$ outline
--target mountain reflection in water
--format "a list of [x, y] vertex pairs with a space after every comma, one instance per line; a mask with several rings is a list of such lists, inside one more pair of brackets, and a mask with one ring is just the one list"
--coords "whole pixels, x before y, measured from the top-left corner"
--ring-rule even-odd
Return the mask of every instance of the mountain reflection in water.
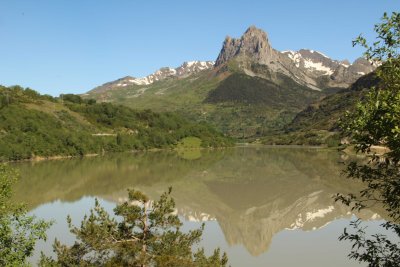
[[[15, 198], [28, 204], [28, 208], [34, 212], [38, 206], [58, 200], [62, 202], [76, 202], [84, 197], [91, 196], [117, 203], [126, 200], [126, 188], [133, 188], [141, 190], [152, 198], [156, 198], [171, 185], [173, 188], [173, 196], [176, 200], [178, 213], [187, 221], [217, 221], [229, 246], [242, 244], [254, 257], [267, 251], [274, 236], [281, 231], [300, 229], [306, 231], [318, 229], [337, 219], [344, 218], [351, 219], [352, 213], [348, 208], [333, 201], [332, 196], [337, 193], [359, 192], [361, 184], [347, 179], [340, 175], [342, 167], [340, 154], [334, 151], [302, 148], [244, 147], [232, 148], [232, 149], [201, 151], [201, 156], [194, 160], [185, 159], [173, 152], [155, 152], [111, 155], [103, 157], [24, 163], [14, 164], [20, 171], [22, 177], [16, 187]], [[366, 210], [356, 216], [366, 220], [380, 219], [381, 210]]]

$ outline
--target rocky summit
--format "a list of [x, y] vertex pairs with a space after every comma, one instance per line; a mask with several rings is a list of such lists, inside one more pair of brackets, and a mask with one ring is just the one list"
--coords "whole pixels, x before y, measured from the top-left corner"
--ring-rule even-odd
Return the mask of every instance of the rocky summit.
[[277, 52], [270, 46], [267, 35], [265, 32], [259, 29], [252, 25], [244, 34], [240, 39], [232, 38], [228, 36], [224, 41], [222, 49], [216, 61], [215, 66], [218, 66], [223, 64], [234, 58], [246, 58], [251, 60], [260, 64], [268, 65], [273, 62], [277, 61]]
[[[376, 67], [363, 58], [357, 59], [352, 65], [346, 60], [334, 60], [320, 52], [312, 50], [304, 49], [297, 51], [284, 51], [280, 52], [272, 48], [269, 42], [267, 34], [262, 30], [252, 26], [245, 31], [241, 38], [236, 39], [228, 36], [225, 40], [220, 53], [217, 58], [215, 65], [217, 67], [223, 66], [235, 60], [239, 69], [252, 76], [258, 76], [262, 78], [271, 79], [271, 72], [277, 72], [288, 76], [300, 84], [304, 85], [312, 89], [321, 90], [332, 87], [338, 87], [343, 88], [347, 87], [354, 82], [360, 77], [373, 71]], [[253, 69], [255, 64], [265, 67], [261, 71]], [[267, 68], [267, 76], [265, 74]]]

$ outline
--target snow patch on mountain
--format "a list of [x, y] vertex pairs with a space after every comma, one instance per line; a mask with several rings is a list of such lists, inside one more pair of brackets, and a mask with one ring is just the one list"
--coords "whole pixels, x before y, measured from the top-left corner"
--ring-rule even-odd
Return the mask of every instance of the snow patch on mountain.
[[333, 73], [334, 71], [330, 68], [326, 66], [322, 65], [324, 64], [320, 62], [314, 62], [308, 59], [304, 60], [304, 67], [308, 69], [314, 69], [314, 70], [323, 72], [328, 75], [334, 74]]
[[296, 67], [300, 67], [300, 64], [302, 57], [300, 54], [300, 53], [290, 50], [286, 51], [283, 51], [281, 52], [285, 54], [295, 63]]
[[331, 58], [321, 52], [313, 50], [308, 50], [312, 53], [316, 53], [323, 56], [324, 57], [329, 59]]
[[[117, 80], [106, 83], [91, 90], [90, 92], [96, 92], [101, 93], [105, 92], [109, 90], [117, 90], [117, 89], [136, 85], [140, 86], [144, 86], [152, 84], [155, 82], [163, 80], [167, 78], [183, 78], [199, 72], [213, 68], [215, 63], [214, 61], [188, 61], [183, 63], [183, 64], [176, 68], [164, 67], [145, 77], [141, 77], [137, 78], [136, 77], [128, 76], [121, 78]], [[146, 90], [138, 90], [136, 95], [131, 95], [128, 97], [137, 97], [141, 95]]]
[[346, 68], [347, 68], [351, 65], [350, 64], [344, 63], [340, 63], [340, 65]]
[[[309, 70], [314, 71], [318, 71], [323, 73], [326, 75], [330, 75], [334, 73], [334, 70], [328, 66], [325, 65], [324, 62], [313, 59], [306, 56], [301, 53], [301, 52], [289, 50], [288, 50], [280, 52], [288, 56], [294, 63], [297, 68], [301, 67], [301, 66]], [[313, 50], [301, 50], [304, 51], [302, 52], [307, 51], [312, 54], [317, 54], [331, 61], [331, 59], [327, 56], [320, 52]]]
[[162, 80], [168, 77], [181, 77], [190, 74], [198, 72], [204, 70], [209, 69], [213, 67], [215, 63], [214, 61], [189, 61], [184, 63], [175, 69], [170, 67], [162, 68], [153, 73], [145, 77], [128, 79], [123, 82], [125, 83], [117, 83], [116, 86], [119, 87], [123, 87], [131, 84], [138, 85], [148, 85], [160, 80]]

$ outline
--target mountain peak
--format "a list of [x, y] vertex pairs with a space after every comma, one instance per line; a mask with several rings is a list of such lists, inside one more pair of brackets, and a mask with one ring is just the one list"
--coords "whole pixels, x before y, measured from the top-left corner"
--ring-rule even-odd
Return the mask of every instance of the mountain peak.
[[263, 30], [256, 27], [257, 26], [252, 25], [245, 31], [242, 37], [243, 38], [245, 38], [247, 36], [255, 36], [260, 38], [261, 39], [267, 40], [267, 33]]
[[232, 38], [229, 36], [226, 37], [222, 48], [215, 65], [218, 66], [223, 64], [231, 59], [235, 57], [240, 57], [244, 58], [247, 57], [261, 64], [268, 64], [276, 59], [275, 52], [270, 45], [268, 39], [266, 32], [254, 26], [250, 26], [241, 37], [240, 39]]
[[[357, 60], [352, 64], [346, 61], [340, 61], [332, 59], [321, 52], [309, 49], [302, 49], [298, 51], [284, 51], [280, 52], [272, 48], [266, 32], [254, 26], [250, 26], [243, 34], [240, 38], [236, 38], [226, 37], [221, 50], [216, 61], [215, 66], [225, 65], [229, 61], [234, 60], [241, 71], [252, 76], [258, 76], [271, 79], [268, 75], [264, 77], [265, 72], [256, 73], [261, 69], [253, 69], [257, 64], [269, 72], [275, 72], [283, 74], [290, 77], [298, 83], [313, 89], [318, 90], [328, 87], [346, 87], [360, 77], [372, 71], [375, 67], [370, 64], [364, 59]], [[327, 76], [323, 79], [320, 79], [321, 76]]]

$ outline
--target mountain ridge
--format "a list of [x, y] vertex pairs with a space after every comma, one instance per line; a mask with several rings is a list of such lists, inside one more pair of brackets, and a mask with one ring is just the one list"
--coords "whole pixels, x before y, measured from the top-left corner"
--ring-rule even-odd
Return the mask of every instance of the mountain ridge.
[[186, 61], [179, 66], [175, 68], [167, 67], [163, 67], [159, 69], [153, 73], [146, 76], [138, 78], [130, 76], [126, 76], [110, 82], [105, 83], [92, 89], [87, 93], [94, 92], [103, 92], [109, 90], [117, 89], [121, 87], [125, 87], [131, 85], [149, 85], [155, 82], [163, 80], [169, 77], [176, 77], [180, 78], [206, 70], [212, 68], [214, 65], [214, 61]]
[[315, 50], [305, 49], [301, 49], [297, 51], [288, 50], [284, 51], [279, 51], [273, 48], [269, 42], [268, 36], [266, 32], [251, 25], [240, 38], [236, 38], [226, 37], [220, 53], [217, 58], [215, 66], [222, 66], [232, 60], [236, 60], [240, 68], [249, 75], [261, 76], [256, 72], [251, 73], [251, 64], [257, 63], [264, 66], [274, 72], [278, 72], [287, 75], [297, 82], [310, 88], [316, 90], [322, 90], [331, 87], [338, 87], [345, 88], [357, 80], [361, 76], [369, 73], [374, 70], [376, 66], [371, 65], [366, 59], [359, 58], [351, 64], [346, 60], [342, 61], [332, 59], [324, 54]]
[[240, 38], [234, 38], [227, 36], [224, 41], [220, 52], [215, 61], [187, 61], [175, 68], [167, 67], [163, 67], [153, 73], [146, 76], [138, 78], [131, 76], [126, 76], [91, 89], [88, 93], [101, 93], [106, 91], [128, 86], [145, 86], [170, 77], [177, 78], [183, 78], [202, 71], [220, 67], [234, 59], [238, 61], [240, 68], [249, 75], [259, 76], [265, 78], [251, 71], [250, 64], [255, 63], [266, 66], [273, 71], [282, 73], [290, 77], [300, 84], [307, 86], [312, 89], [319, 90], [329, 87], [337, 87], [344, 88], [350, 85], [363, 75], [368, 74], [377, 67], [372, 65], [365, 59], [360, 57], [351, 63], [347, 60], [339, 60], [333, 59], [321, 52], [310, 49], [301, 49], [297, 51], [291, 50], [278, 51], [271, 46], [266, 32], [254, 26], [250, 26]]

